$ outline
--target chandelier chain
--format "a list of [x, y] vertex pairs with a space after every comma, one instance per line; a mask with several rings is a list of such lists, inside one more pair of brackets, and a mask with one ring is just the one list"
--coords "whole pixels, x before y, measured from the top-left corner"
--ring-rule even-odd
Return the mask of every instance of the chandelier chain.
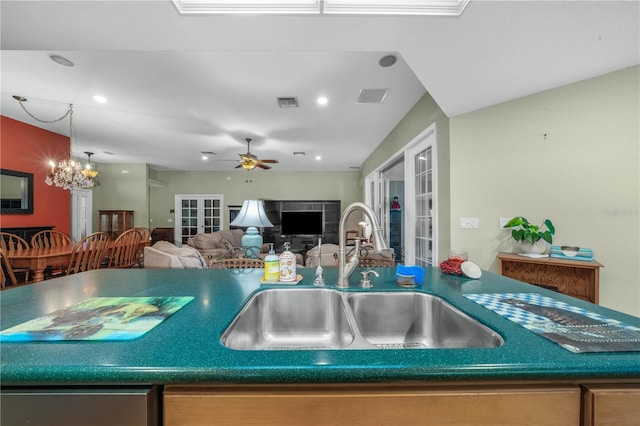
[[71, 117], [70, 121], [72, 120], [73, 110], [73, 104], [69, 104], [69, 108], [64, 115], [59, 118], [51, 120], [44, 120], [37, 117], [27, 110], [22, 101], [18, 100], [20, 101], [18, 101], [21, 107], [30, 117], [39, 122], [48, 124], [58, 122], [64, 119], [68, 116], [71, 115]]

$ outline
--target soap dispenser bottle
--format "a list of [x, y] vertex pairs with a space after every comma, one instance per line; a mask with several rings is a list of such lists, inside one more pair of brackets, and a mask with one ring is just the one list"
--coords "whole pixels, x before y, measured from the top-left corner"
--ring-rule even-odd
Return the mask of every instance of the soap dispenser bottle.
[[296, 281], [296, 258], [294, 254], [289, 250], [289, 243], [285, 241], [284, 245], [285, 249], [283, 253], [279, 257], [279, 262], [280, 266], [279, 273], [279, 280], [282, 282], [291, 282]]
[[268, 254], [264, 260], [264, 281], [273, 282], [277, 282], [279, 279], [280, 261], [273, 248], [273, 243], [269, 243], [270, 248]]

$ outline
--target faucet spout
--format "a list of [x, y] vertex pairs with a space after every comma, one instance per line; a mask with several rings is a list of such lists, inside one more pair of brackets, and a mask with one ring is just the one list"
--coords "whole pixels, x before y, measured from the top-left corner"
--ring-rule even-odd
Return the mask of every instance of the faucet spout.
[[336, 286], [339, 288], [349, 288], [349, 278], [358, 265], [358, 242], [356, 239], [356, 247], [353, 256], [349, 259], [346, 258], [346, 223], [347, 219], [351, 213], [357, 210], [361, 211], [367, 216], [373, 227], [374, 242], [374, 251], [379, 252], [389, 249], [383, 237], [382, 231], [379, 222], [372, 209], [362, 202], [356, 202], [349, 205], [343, 212], [340, 219], [339, 228], [339, 246], [338, 255], [339, 259], [338, 268], [338, 281]]

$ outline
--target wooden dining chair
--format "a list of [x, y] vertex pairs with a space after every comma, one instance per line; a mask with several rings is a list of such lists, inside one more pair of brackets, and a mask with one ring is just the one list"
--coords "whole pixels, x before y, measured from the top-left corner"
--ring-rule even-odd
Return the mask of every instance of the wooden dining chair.
[[[66, 234], [60, 231], [50, 230], [43, 230], [33, 235], [31, 239], [31, 246], [35, 248], [40, 248], [59, 247], [73, 244], [71, 238]], [[62, 263], [60, 264], [52, 265], [45, 270], [45, 277], [50, 278], [62, 275], [65, 275], [66, 271], [67, 263]]]
[[119, 235], [113, 243], [110, 251], [108, 267], [111, 268], [130, 268], [137, 264], [141, 240], [141, 234], [137, 229], [133, 228], [125, 231]]
[[[6, 253], [9, 253], [13, 251], [24, 250], [29, 249], [29, 245], [28, 242], [19, 236], [11, 233], [4, 232], [0, 232], [0, 250]], [[29, 281], [30, 268], [13, 268], [14, 273], [22, 274], [24, 277], [24, 281], [25, 283]]]
[[43, 230], [33, 235], [31, 239], [31, 247], [38, 248], [57, 247], [61, 246], [70, 245], [72, 242], [71, 238], [66, 234], [60, 231], [50, 230]]
[[151, 245], [151, 233], [149, 229], [145, 227], [138, 227], [133, 229], [137, 230], [139, 232], [141, 237], [138, 251], [136, 257], [137, 258], [136, 263], [139, 267], [144, 268], [144, 247]]
[[359, 235], [358, 231], [354, 230], [347, 230], [346, 233], [346, 244], [348, 245], [351, 243], [355, 244], [355, 240]]
[[1, 271], [0, 278], [0, 286], [4, 289], [8, 280], [12, 285], [17, 285], [17, 280], [13, 271], [13, 269], [9, 260], [5, 255], [3, 251], [0, 250], [0, 267]]
[[112, 241], [108, 233], [102, 232], [96, 232], [85, 237], [77, 242], [73, 248], [69, 264], [66, 271], [67, 275], [100, 268], [103, 263], [108, 256]]

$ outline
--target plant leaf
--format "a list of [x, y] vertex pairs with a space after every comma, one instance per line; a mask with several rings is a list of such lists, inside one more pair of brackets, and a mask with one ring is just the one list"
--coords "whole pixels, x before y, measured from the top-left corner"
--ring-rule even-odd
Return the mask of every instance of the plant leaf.
[[552, 235], [550, 231], [547, 231], [540, 233], [540, 237], [548, 243], [551, 244], [552, 242]]
[[509, 228], [517, 226], [522, 226], [526, 221], [526, 219], [520, 216], [517, 216], [508, 221], [504, 226], [505, 228]]

